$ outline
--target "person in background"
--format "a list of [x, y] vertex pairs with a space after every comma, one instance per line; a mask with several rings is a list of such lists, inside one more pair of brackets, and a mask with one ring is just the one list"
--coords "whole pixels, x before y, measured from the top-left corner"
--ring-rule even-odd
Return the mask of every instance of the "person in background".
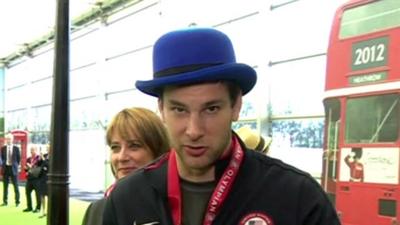
[[18, 207], [20, 203], [20, 194], [18, 184], [19, 167], [21, 159], [20, 150], [13, 142], [13, 135], [9, 132], [5, 137], [6, 145], [1, 148], [1, 157], [3, 164], [2, 163], [3, 181], [3, 202], [2, 206], [6, 206], [8, 203], [8, 187], [11, 179], [14, 189], [15, 204]]
[[352, 147], [350, 154], [347, 155], [344, 160], [346, 164], [350, 169], [350, 181], [353, 182], [364, 182], [364, 168], [363, 164], [360, 159], [361, 159], [362, 155], [362, 148], [358, 147], [354, 147], [353, 149]]
[[191, 27], [169, 32], [159, 38], [153, 47], [153, 80], [136, 81], [136, 88], [144, 93], [158, 97], [158, 105], [161, 116], [168, 130], [173, 149], [167, 154], [143, 168], [119, 181], [107, 199], [103, 215], [103, 225], [161, 224], [222, 225], [254, 224], [281, 225], [340, 225], [335, 209], [317, 181], [308, 174], [282, 162], [255, 151], [247, 149], [238, 136], [231, 129], [233, 121], [238, 120], [242, 102], [242, 96], [250, 92], [256, 82], [256, 72], [251, 66], [236, 62], [233, 46], [228, 36], [213, 28]]
[[236, 132], [239, 136], [242, 141], [243, 141], [247, 148], [256, 150], [264, 154], [267, 154], [269, 150], [269, 147], [272, 141], [272, 137], [267, 137], [265, 138], [260, 135], [259, 135], [249, 127], [247, 126], [241, 126]]
[[[116, 179], [119, 180], [136, 170], [144, 166], [153, 160], [157, 158], [169, 150], [170, 146], [167, 132], [165, 127], [158, 115], [151, 111], [144, 108], [136, 107], [134, 108], [128, 108], [124, 109], [115, 115], [113, 119], [107, 128], [106, 135], [106, 142], [110, 149], [111, 169]], [[105, 202], [105, 198], [90, 204], [85, 214], [82, 225], [102, 225], [102, 215]], [[113, 185], [104, 193], [106, 198], [112, 189]]]
[[[40, 211], [41, 205], [41, 200], [39, 192], [40, 179], [38, 178], [40, 177], [41, 169], [40, 165], [42, 160], [40, 154], [38, 154], [38, 149], [36, 145], [31, 145], [30, 148], [30, 155], [27, 159], [25, 171], [27, 172], [27, 179], [25, 187], [25, 191], [27, 202], [27, 208], [24, 209], [23, 212], [28, 212], [32, 211], [34, 213], [36, 213]], [[33, 190], [35, 192], [36, 200], [36, 206], [34, 210], [33, 211], [32, 205], [32, 199], [31, 194]]]
[[41, 161], [40, 165], [39, 165], [42, 169], [41, 173], [39, 177], [39, 188], [38, 188], [41, 201], [42, 205], [41, 210], [41, 216], [40, 214], [39, 218], [44, 218], [46, 215], [46, 211], [48, 191], [48, 184], [47, 186], [49, 167], [49, 158], [51, 151], [50, 145], [48, 145], [43, 153], [41, 151]]

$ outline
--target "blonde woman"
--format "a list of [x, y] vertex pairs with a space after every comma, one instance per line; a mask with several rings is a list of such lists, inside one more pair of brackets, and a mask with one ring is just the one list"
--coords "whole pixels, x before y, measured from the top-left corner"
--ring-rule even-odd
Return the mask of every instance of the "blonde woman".
[[[137, 108], [128, 108], [124, 109], [115, 115], [107, 129], [106, 136], [106, 142], [110, 148], [111, 168], [117, 181], [118, 180], [137, 170], [163, 154], [169, 150], [169, 142], [167, 132], [165, 127], [158, 115], [148, 109], [136, 107]], [[102, 215], [106, 199], [112, 187], [106, 191], [106, 197], [102, 199], [90, 204], [85, 214], [82, 225], [102, 225]]]

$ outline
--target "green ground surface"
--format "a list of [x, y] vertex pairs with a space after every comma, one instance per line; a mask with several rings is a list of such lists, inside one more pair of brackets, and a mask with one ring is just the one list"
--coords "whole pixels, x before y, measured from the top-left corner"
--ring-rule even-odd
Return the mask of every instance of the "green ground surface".
[[[0, 207], [0, 224], [3, 225], [47, 225], [47, 217], [39, 218], [40, 213], [24, 212], [23, 211], [26, 207], [25, 189], [21, 185], [20, 188], [21, 204], [17, 207], [15, 206], [14, 199], [14, 193], [13, 186], [9, 185], [9, 191], [8, 206]], [[70, 198], [69, 205], [69, 225], [81, 225], [84, 214], [89, 202], [78, 200], [79, 199]], [[3, 184], [0, 180], [0, 205], [3, 200]], [[33, 205], [35, 205], [35, 200], [34, 193], [32, 193], [32, 197]]]

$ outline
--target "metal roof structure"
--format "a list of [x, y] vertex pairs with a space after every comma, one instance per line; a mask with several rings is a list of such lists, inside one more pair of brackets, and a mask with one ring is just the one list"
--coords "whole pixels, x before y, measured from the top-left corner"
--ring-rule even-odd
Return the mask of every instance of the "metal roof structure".
[[[54, 37], [56, 16], [56, 1], [52, 0], [33, 1], [27, 0], [14, 0], [12, 1], [4, 1], [0, 2], [0, 27], [2, 31], [0, 37], [0, 67], [7, 67], [13, 61], [25, 56], [31, 57], [34, 50], [39, 48], [48, 43], [53, 41]], [[71, 31], [77, 30], [92, 22], [100, 20], [105, 20], [108, 15], [127, 4], [140, 2], [142, 0], [70, 0]]]

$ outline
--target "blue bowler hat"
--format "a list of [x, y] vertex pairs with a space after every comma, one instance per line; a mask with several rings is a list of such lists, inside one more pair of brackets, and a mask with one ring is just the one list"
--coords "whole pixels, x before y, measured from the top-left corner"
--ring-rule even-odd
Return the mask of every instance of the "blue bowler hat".
[[153, 49], [153, 79], [145, 81], [136, 81], [136, 87], [141, 91], [150, 95], [158, 97], [161, 89], [166, 86], [188, 84], [224, 80], [231, 81], [239, 85], [244, 95], [252, 89], [256, 82], [257, 78], [255, 70], [248, 65], [236, 62], [234, 50], [231, 42], [227, 35], [215, 29], [209, 28], [192, 28], [194, 27], [170, 32], [160, 37], [156, 42]]

